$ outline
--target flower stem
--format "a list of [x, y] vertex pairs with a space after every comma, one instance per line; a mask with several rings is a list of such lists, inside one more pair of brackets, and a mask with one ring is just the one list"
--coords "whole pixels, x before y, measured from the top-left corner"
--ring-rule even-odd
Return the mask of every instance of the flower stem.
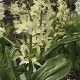
[[4, 39], [11, 44], [11, 45], [16, 46], [13, 42], [4, 36], [3, 37]]
[[32, 54], [32, 35], [30, 35], [30, 45], [29, 50], [30, 48], [30, 54]]
[[71, 20], [71, 0], [70, 1], [70, 22]]

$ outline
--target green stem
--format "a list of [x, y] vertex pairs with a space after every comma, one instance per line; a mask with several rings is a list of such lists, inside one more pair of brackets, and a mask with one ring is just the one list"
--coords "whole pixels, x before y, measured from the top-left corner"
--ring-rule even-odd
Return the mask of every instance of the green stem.
[[28, 76], [27, 71], [25, 63], [24, 66], [25, 74], [26, 80], [27, 80]]
[[70, 22], [71, 20], [71, 0], [70, 1]]
[[1, 48], [2, 52], [3, 57], [5, 53], [5, 46], [4, 39], [1, 44], [2, 50]]
[[4, 36], [3, 37], [4, 39], [11, 44], [11, 45], [16, 46], [13, 42]]
[[41, 9], [40, 18], [40, 28], [42, 24], [42, 11]]
[[30, 35], [30, 47], [29, 45], [30, 54], [32, 54], [32, 35]]
[[27, 80], [30, 80], [31, 76], [31, 75], [33, 72], [33, 67], [31, 59], [32, 49], [32, 35], [29, 35], [29, 45], [30, 43], [29, 48], [29, 52], [30, 50], [29, 55], [29, 65], [28, 76]]
[[31, 78], [31, 74], [33, 73], [33, 67], [32, 62], [33, 61], [29, 60], [29, 69], [28, 76], [28, 80], [32, 79]]

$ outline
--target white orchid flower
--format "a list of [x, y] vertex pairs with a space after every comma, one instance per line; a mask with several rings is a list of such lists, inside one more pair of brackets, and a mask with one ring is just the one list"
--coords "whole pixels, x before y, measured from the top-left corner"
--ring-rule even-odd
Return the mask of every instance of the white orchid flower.
[[5, 32], [5, 29], [0, 27], [0, 39], [2, 37], [4, 32]]

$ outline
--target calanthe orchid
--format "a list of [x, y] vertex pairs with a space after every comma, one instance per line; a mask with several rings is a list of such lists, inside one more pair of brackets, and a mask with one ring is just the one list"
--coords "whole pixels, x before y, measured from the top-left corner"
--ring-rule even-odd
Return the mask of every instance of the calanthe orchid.
[[[0, 2], [0, 20], [3, 20], [4, 16], [5, 18], [4, 12], [5, 8], [4, 10], [3, 2]], [[0, 0], [2, 1], [4, 0]]]
[[80, 0], [77, 0], [76, 4], [75, 2], [76, 8], [75, 10], [79, 16], [80, 14]]
[[[16, 16], [17, 15], [19, 16], [19, 20], [17, 17], [17, 19], [15, 18], [14, 22], [14, 26], [16, 30], [14, 31], [18, 34], [20, 34], [24, 32], [24, 33], [32, 36], [31, 42], [30, 44], [30, 39], [28, 35], [25, 43], [28, 43], [26, 44], [23, 43], [20, 47], [21, 54], [26, 57], [26, 54], [28, 55], [33, 54], [31, 55], [36, 55], [35, 56], [35, 58], [39, 58], [41, 51], [41, 49], [44, 45], [44, 49], [45, 53], [47, 50], [51, 45], [52, 39], [53, 39], [50, 35], [50, 34], [53, 30], [53, 26], [52, 24], [54, 20], [51, 18], [55, 16], [55, 13], [51, 7], [50, 9], [50, 4], [47, 0], [47, 2], [43, 0], [36, 0], [36, 1], [34, 0], [33, 2], [34, 4], [30, 6], [30, 10], [27, 8], [26, 7], [25, 3], [20, 3], [22, 4], [19, 8], [18, 4], [19, 5], [17, 1], [16, 2], [11, 4], [11, 8], [10, 10], [12, 15]], [[32, 49], [36, 50], [34, 51], [36, 52], [29, 53], [30, 52], [29, 49], [29, 44], [32, 45]], [[17, 11], [16, 11], [14, 7], [16, 7]], [[21, 14], [21, 12], [24, 12], [24, 14]], [[27, 54], [26, 51], [27, 49], [28, 51], [28, 52]], [[49, 6], [47, 4], [48, 2]], [[34, 56], [32, 57], [33, 58]]]

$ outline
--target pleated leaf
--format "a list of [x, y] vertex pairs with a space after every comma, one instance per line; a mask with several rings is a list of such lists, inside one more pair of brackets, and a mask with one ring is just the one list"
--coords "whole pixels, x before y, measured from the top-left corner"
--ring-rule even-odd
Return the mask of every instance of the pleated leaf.
[[31, 80], [59, 80], [66, 76], [69, 72], [71, 68], [72, 64], [69, 60], [67, 60], [64, 56], [60, 54], [60, 55], [57, 56], [53, 58], [48, 59], [43, 65], [42, 67], [38, 69], [35, 73], [32, 74]]

